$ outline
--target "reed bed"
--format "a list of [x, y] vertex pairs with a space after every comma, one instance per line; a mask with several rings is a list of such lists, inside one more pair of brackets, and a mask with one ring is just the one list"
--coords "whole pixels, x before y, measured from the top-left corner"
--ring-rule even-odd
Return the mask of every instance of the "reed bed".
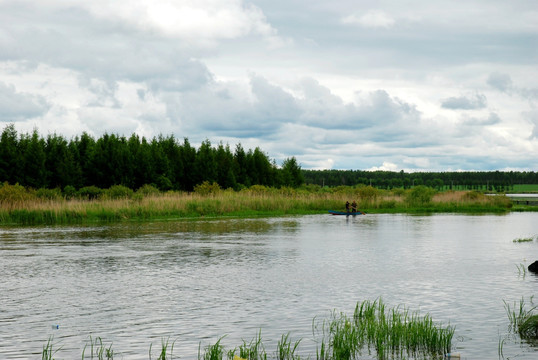
[[429, 315], [422, 316], [417, 312], [411, 312], [403, 307], [398, 307], [387, 309], [383, 301], [379, 299], [375, 301], [365, 301], [357, 305], [352, 318], [342, 314], [333, 313], [332, 319], [323, 323], [322, 328], [323, 337], [317, 352], [318, 359], [355, 359], [366, 350], [370, 355], [373, 351], [378, 359], [393, 358], [419, 358], [428, 356], [437, 357], [450, 353], [452, 340], [455, 328], [451, 326], [443, 327], [434, 323]]
[[477, 192], [454, 191], [436, 193], [426, 189], [414, 192], [390, 191], [372, 189], [368, 192], [362, 188], [331, 192], [311, 192], [292, 189], [275, 189], [259, 187], [252, 190], [248, 189], [244, 191], [221, 190], [208, 194], [177, 192], [171, 192], [143, 195], [138, 193], [133, 196], [118, 198], [105, 198], [90, 200], [57, 198], [47, 199], [28, 196], [15, 199], [4, 200], [0, 199], [0, 225], [17, 225], [58, 224], [155, 220], [168, 219], [232, 216], [237, 217], [272, 216], [295, 214], [307, 214], [324, 213], [328, 210], [343, 210], [346, 201], [356, 201], [360, 210], [373, 213], [482, 212], [508, 212], [512, 203], [505, 196], [486, 196]]
[[522, 339], [535, 342], [538, 342], [538, 314], [536, 314], [537, 306], [533, 305], [533, 298], [531, 295], [530, 300], [530, 308], [527, 308], [527, 304], [523, 298], [517, 303], [515, 302], [511, 305], [505, 301], [504, 302], [506, 312], [510, 322], [510, 330], [513, 332], [518, 334]]
[[[363, 351], [370, 358], [382, 359], [439, 358], [450, 352], [452, 339], [454, 334], [454, 327], [435, 324], [429, 315], [422, 316], [417, 312], [410, 312], [407, 308], [398, 306], [388, 310], [379, 298], [374, 301], [365, 301], [357, 304], [352, 317], [333, 311], [329, 319], [317, 322], [315, 317], [312, 322], [314, 339], [318, 344], [315, 358], [319, 360], [338, 360], [355, 359], [363, 356]], [[274, 352], [267, 352], [262, 340], [261, 330], [248, 342], [244, 340], [242, 344], [228, 351], [223, 344], [224, 335], [215, 342], [203, 346], [200, 341], [198, 349], [198, 360], [265, 360], [269, 359], [288, 360], [313, 359], [312, 355], [305, 357], [299, 355], [300, 340], [292, 340], [289, 333], [283, 334], [278, 342]], [[116, 356], [122, 357], [112, 349], [112, 344], [105, 345], [101, 338], [90, 339], [89, 359], [111, 360]], [[171, 343], [169, 339], [162, 339], [157, 360], [172, 359], [175, 341]], [[43, 348], [43, 359], [52, 360], [52, 356], [61, 349], [53, 350], [54, 340], [51, 337]], [[82, 359], [87, 359], [86, 352], [88, 345], [83, 350]], [[149, 359], [152, 360], [152, 348], [150, 344]]]

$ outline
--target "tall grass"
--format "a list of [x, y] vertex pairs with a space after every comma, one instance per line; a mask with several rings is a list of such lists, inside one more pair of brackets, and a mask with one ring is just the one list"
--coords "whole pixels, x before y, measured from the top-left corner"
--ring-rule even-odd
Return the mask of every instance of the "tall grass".
[[477, 192], [453, 191], [437, 193], [427, 188], [402, 191], [388, 191], [367, 187], [355, 189], [347, 188], [328, 192], [322, 191], [312, 192], [287, 188], [279, 189], [266, 188], [262, 186], [254, 187], [237, 192], [232, 190], [221, 190], [207, 194], [176, 192], [159, 193], [151, 192], [138, 192], [133, 196], [120, 197], [106, 196], [91, 200], [59, 198], [41, 198], [27, 194], [19, 194], [21, 190], [17, 188], [17, 196], [0, 198], [0, 224], [30, 225], [41, 224], [59, 224], [168, 219], [173, 218], [190, 218], [228, 216], [242, 217], [324, 213], [328, 210], [343, 210], [346, 201], [356, 200], [361, 211], [383, 213], [402, 212], [406, 213], [429, 212], [507, 212], [511, 206], [510, 200], [503, 196], [486, 196]]
[[[170, 342], [169, 338], [165, 340], [161, 338], [161, 349], [158, 356], [157, 360], [167, 360], [172, 359], [172, 355], [175, 342], [170, 343]], [[150, 346], [149, 355], [149, 359], [151, 360], [152, 346], [151, 344]]]
[[342, 313], [334, 313], [329, 321], [324, 321], [321, 328], [323, 336], [317, 351], [317, 359], [354, 359], [364, 351], [374, 352], [379, 359], [383, 359], [389, 356], [396, 358], [415, 357], [423, 355], [428, 356], [441, 356], [450, 352], [451, 344], [455, 329], [451, 326], [443, 327], [434, 323], [429, 315], [422, 316], [417, 312], [410, 312], [407, 308], [397, 307], [388, 310], [382, 300], [366, 301], [357, 304], [352, 319]]
[[[216, 344], [210, 344], [206, 346], [203, 353], [201, 351], [201, 343], [199, 344], [198, 355], [198, 360], [222, 360], [226, 353], [224, 348], [221, 344], [222, 337], [217, 340]], [[229, 353], [229, 355], [233, 355]]]
[[520, 299], [519, 303], [514, 302], [512, 305], [503, 300], [506, 312], [510, 322], [510, 330], [518, 334], [522, 339], [531, 340], [538, 340], [538, 316], [535, 312], [538, 307], [533, 305], [533, 295], [530, 298], [531, 305], [529, 309], [523, 297]]
[[[112, 349], [112, 343], [107, 348], [104, 344], [101, 337], [97, 337], [94, 341], [90, 335], [90, 355], [89, 359], [93, 359], [102, 360], [113, 360], [114, 356], [114, 352]], [[86, 359], [85, 354], [87, 348], [87, 344], [83, 350], [82, 356], [82, 360]]]
[[277, 360], [290, 360], [301, 359], [296, 353], [298, 347], [301, 339], [294, 342], [291, 341], [289, 331], [286, 335], [283, 334], [277, 345], [277, 351], [276, 356]]
[[[454, 327], [435, 324], [429, 315], [422, 316], [417, 312], [411, 312], [406, 308], [400, 306], [388, 309], [382, 301], [380, 299], [373, 301], [365, 301], [357, 304], [352, 317], [333, 311], [329, 318], [319, 322], [314, 317], [312, 324], [314, 337], [318, 344], [316, 355], [317, 360], [336, 360], [357, 359], [364, 351], [379, 359], [391, 358], [396, 359], [431, 357], [436, 358], [450, 352], [452, 338], [454, 334]], [[261, 329], [250, 342], [245, 341], [239, 346], [227, 351], [222, 343], [224, 336], [219, 338], [215, 343], [203, 346], [200, 341], [198, 349], [198, 360], [266, 360], [269, 356], [263, 343]], [[294, 360], [301, 359], [298, 353], [300, 340], [292, 341], [288, 332], [280, 337], [273, 358], [279, 360]], [[111, 348], [112, 344], [106, 347], [100, 337], [93, 340], [90, 336], [90, 358], [99, 360], [104, 359], [112, 359], [115, 354]], [[172, 353], [175, 342], [163, 339], [157, 360], [172, 359]], [[52, 360], [52, 354], [56, 353], [52, 348], [52, 337], [43, 348], [43, 359]], [[83, 349], [82, 359], [85, 359], [87, 345]], [[152, 348], [150, 344], [149, 359], [152, 359]]]
[[53, 350], [53, 337], [51, 336], [43, 347], [42, 356], [42, 360], [54, 360], [53, 355], [62, 349], [60, 348]]

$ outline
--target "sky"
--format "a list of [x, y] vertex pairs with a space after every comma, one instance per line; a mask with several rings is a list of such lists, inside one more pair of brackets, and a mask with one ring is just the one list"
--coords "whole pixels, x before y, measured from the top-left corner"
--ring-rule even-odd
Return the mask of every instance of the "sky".
[[233, 148], [240, 143], [246, 150], [258, 147], [279, 165], [285, 158], [295, 157], [303, 169], [338, 169], [407, 171], [538, 171], [538, 2], [534, 0], [386, 0], [376, 1], [354, 0], [244, 0], [0, 0], [0, 129], [12, 123], [20, 133], [30, 133], [36, 128], [42, 136], [57, 133], [69, 139], [86, 132], [97, 138], [108, 132], [128, 137], [134, 133], [150, 138], [160, 134], [188, 140], [195, 146], [208, 139], [215, 147], [221, 142]]

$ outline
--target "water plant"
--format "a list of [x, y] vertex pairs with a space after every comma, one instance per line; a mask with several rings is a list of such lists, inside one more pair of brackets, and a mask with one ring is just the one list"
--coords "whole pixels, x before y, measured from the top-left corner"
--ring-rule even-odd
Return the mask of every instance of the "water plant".
[[299, 359], [301, 358], [297, 355], [295, 353], [301, 341], [301, 339], [294, 342], [291, 341], [289, 331], [286, 335], [283, 334], [281, 338], [277, 344], [277, 349], [276, 356], [277, 360], [292, 360]]
[[239, 357], [249, 360], [267, 360], [267, 354], [264, 346], [262, 342], [261, 329], [260, 329], [253, 339], [248, 343], [243, 339], [243, 344], [239, 348]]
[[[225, 352], [224, 348], [221, 343], [221, 341], [224, 337], [219, 338], [215, 344], [210, 344], [205, 347], [202, 355], [201, 348], [201, 343], [199, 344], [198, 355], [198, 360], [221, 360], [224, 358]], [[228, 353], [228, 357], [232, 354]]]
[[[172, 355], [175, 342], [175, 341], [170, 344], [170, 340], [169, 338], [165, 340], [163, 337], [161, 340], [161, 350], [157, 359], [158, 360], [165, 360], [172, 359]], [[151, 360], [151, 354], [152, 344], [150, 344], [149, 357], [150, 360]]]
[[394, 358], [416, 357], [425, 355], [434, 357], [443, 355], [450, 352], [455, 328], [451, 326], [443, 327], [434, 323], [429, 315], [422, 316], [417, 312], [411, 312], [404, 307], [399, 306], [388, 310], [382, 300], [378, 299], [374, 301], [365, 301], [357, 304], [352, 319], [342, 313], [333, 312], [331, 319], [323, 322], [321, 327], [322, 339], [317, 350], [317, 359], [355, 359], [364, 349], [370, 353], [374, 351], [379, 359], [383, 359], [390, 355]]
[[538, 340], [538, 314], [534, 313], [538, 306], [533, 306], [533, 296], [530, 296], [530, 302], [531, 306], [528, 309], [523, 296], [520, 300], [518, 305], [515, 301], [512, 307], [510, 304], [503, 300], [504, 304], [510, 323], [510, 330], [517, 333], [522, 339], [529, 340]]
[[527, 267], [523, 264], [519, 263], [521, 264], [517, 265], [516, 266], [518, 270], [518, 276], [525, 278], [527, 273]]
[[521, 238], [517, 238], [513, 240], [514, 243], [531, 242], [533, 242], [538, 236], [535, 235], [535, 236]]
[[[114, 357], [114, 352], [112, 349], [112, 343], [107, 348], [103, 343], [101, 337], [97, 337], [94, 341], [90, 335], [90, 359], [94, 360], [94, 355], [97, 360], [112, 360]], [[85, 344], [82, 355], [82, 360], [84, 360], [87, 346]]]
[[54, 360], [53, 355], [61, 349], [61, 347], [55, 350], [53, 350], [53, 337], [51, 336], [43, 347], [42, 356], [42, 360]]

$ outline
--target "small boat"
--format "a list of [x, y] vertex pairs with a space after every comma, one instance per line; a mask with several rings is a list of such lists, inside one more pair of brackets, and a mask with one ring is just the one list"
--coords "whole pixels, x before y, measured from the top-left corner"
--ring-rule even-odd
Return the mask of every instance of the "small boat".
[[329, 210], [328, 212], [333, 215], [347, 215], [345, 216], [354, 215], [352, 216], [359, 215], [365, 215], [365, 213], [360, 211], [350, 212], [341, 211]]

